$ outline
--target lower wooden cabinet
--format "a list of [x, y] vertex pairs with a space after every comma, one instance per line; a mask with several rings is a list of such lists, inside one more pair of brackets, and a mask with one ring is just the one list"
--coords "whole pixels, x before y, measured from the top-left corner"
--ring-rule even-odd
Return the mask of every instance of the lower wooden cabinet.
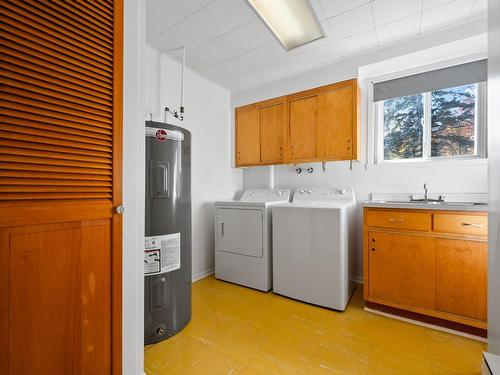
[[487, 314], [487, 242], [460, 240], [437, 238], [436, 243], [436, 308], [440, 311], [472, 318], [486, 322]]
[[369, 231], [369, 273], [370, 277], [369, 296], [379, 300], [392, 301], [398, 304], [433, 309], [436, 301], [436, 275], [434, 271], [436, 264], [436, 252], [434, 239], [429, 237], [387, 233], [375, 231]]
[[[485, 222], [486, 212], [468, 212], [409, 210], [364, 208], [364, 295], [366, 300], [375, 304], [403, 310], [484, 330], [487, 325], [487, 239], [486, 232], [479, 236], [470, 230], [466, 224], [470, 222], [479, 223]], [[417, 225], [413, 229], [408, 223], [432, 223], [432, 225]], [[442, 217], [454, 225], [443, 226]], [[455, 223], [466, 223], [457, 227]], [[463, 226], [464, 230], [456, 230]]]

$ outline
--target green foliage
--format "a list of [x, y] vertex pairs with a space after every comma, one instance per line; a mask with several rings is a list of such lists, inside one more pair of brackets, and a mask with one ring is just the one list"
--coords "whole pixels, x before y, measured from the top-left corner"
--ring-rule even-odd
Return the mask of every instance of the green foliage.
[[[431, 157], [463, 155], [474, 155], [474, 146], [476, 99], [477, 84], [471, 84], [458, 87], [436, 90], [431, 93]], [[384, 159], [389, 160], [423, 158], [424, 94], [415, 95], [396, 98], [384, 101]]]
[[384, 160], [422, 158], [423, 153], [423, 94], [415, 95], [391, 99], [384, 102]]
[[474, 155], [474, 141], [476, 85], [467, 85], [449, 89], [437, 90], [432, 92], [431, 126], [432, 130], [431, 149], [431, 156]]

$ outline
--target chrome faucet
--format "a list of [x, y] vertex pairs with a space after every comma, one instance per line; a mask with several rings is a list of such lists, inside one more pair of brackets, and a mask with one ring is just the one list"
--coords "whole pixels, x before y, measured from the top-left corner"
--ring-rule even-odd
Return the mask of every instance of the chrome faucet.
[[410, 195], [409, 198], [410, 202], [415, 202], [430, 203], [428, 202], [435, 203], [440, 203], [444, 202], [444, 196], [440, 195], [439, 194], [438, 199], [430, 199], [429, 197], [428, 190], [428, 186], [426, 182], [423, 187], [424, 189], [424, 198], [422, 199], [417, 199], [414, 194]]

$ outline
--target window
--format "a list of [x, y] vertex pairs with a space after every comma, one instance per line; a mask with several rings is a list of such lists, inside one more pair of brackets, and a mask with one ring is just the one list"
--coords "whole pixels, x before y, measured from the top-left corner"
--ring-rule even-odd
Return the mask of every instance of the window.
[[485, 123], [483, 98], [486, 91], [484, 82], [479, 82], [425, 92], [417, 94], [381, 100], [376, 103], [377, 125], [377, 162], [390, 162], [439, 160], [455, 158], [480, 158], [486, 156]]

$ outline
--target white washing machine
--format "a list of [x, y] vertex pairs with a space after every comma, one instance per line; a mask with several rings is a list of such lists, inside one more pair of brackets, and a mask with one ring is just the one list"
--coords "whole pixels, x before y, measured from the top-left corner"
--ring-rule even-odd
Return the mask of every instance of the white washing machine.
[[292, 202], [273, 206], [273, 292], [310, 303], [341, 311], [345, 309], [354, 289], [354, 283], [349, 280], [350, 269], [352, 269], [354, 245], [353, 241], [355, 208], [356, 204], [352, 189], [337, 188], [300, 188], [295, 191]]
[[251, 189], [245, 191], [240, 200], [219, 201], [215, 202], [215, 278], [235, 283], [259, 290], [266, 291], [270, 290], [272, 285], [272, 253], [271, 206], [280, 203], [289, 202], [291, 194], [291, 189]]

